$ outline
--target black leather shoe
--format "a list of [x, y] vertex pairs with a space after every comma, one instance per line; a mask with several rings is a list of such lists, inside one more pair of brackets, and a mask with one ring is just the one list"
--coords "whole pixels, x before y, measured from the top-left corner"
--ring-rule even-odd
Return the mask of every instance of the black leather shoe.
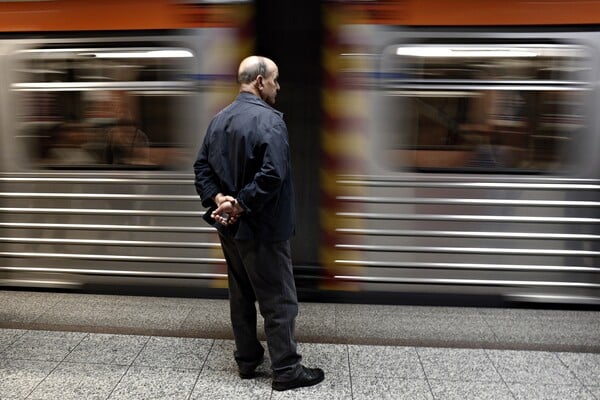
[[241, 366], [239, 369], [239, 375], [241, 379], [251, 379], [257, 376], [256, 372], [256, 368], [260, 365], [261, 365], [264, 360], [264, 356], [262, 358], [251, 364], [242, 368]]
[[271, 384], [273, 389], [279, 391], [283, 391], [296, 388], [316, 385], [324, 380], [324, 371], [319, 368], [309, 368], [302, 366], [302, 371], [298, 377], [292, 380], [288, 381], [275, 381]]

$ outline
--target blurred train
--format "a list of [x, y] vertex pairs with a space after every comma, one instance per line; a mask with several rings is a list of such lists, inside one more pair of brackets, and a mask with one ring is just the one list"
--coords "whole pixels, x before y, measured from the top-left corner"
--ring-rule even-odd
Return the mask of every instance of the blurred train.
[[[358, 301], [372, 295], [393, 302], [415, 293], [425, 299], [449, 295], [473, 299], [489, 295], [509, 301], [600, 304], [600, 114], [600, 1], [489, 1], [397, 0], [323, 2], [317, 6], [320, 34], [308, 44], [322, 51], [316, 62], [322, 77], [313, 88], [320, 98], [301, 109], [289, 106], [300, 83], [285, 84], [286, 67], [280, 63], [282, 87], [280, 108], [288, 118], [298, 202], [298, 229], [292, 246], [299, 291], [318, 299], [341, 297]], [[74, 288], [80, 290], [97, 286], [117, 288], [142, 287], [159, 294], [171, 288], [199, 293], [224, 293], [226, 270], [214, 230], [201, 221], [203, 210], [193, 188], [192, 163], [210, 118], [236, 95], [235, 74], [239, 60], [253, 51], [255, 21], [266, 22], [264, 1], [123, 0], [92, 5], [66, 0], [0, 4], [0, 152], [0, 283], [6, 287]], [[296, 52], [293, 46], [278, 51]]]

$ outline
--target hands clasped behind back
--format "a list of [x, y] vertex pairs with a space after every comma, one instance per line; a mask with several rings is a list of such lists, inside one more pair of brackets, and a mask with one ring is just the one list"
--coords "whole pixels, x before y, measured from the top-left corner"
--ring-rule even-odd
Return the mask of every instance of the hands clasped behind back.
[[234, 197], [227, 195], [218, 194], [214, 199], [217, 207], [211, 214], [212, 218], [223, 226], [227, 226], [235, 224], [238, 220], [242, 212], [243, 214], [243, 209]]

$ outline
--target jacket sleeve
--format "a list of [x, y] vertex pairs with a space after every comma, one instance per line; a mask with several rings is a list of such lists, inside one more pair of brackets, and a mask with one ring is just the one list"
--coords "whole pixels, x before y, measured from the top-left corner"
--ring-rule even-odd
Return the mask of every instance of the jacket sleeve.
[[220, 192], [218, 182], [212, 168], [209, 163], [208, 158], [208, 149], [211, 135], [210, 134], [210, 126], [205, 137], [194, 164], [195, 180], [195, 184], [196, 190], [201, 200], [203, 206], [207, 208], [215, 206], [213, 197]]
[[238, 194], [238, 200], [247, 213], [251, 214], [260, 212], [265, 205], [271, 200], [277, 196], [284, 180], [290, 172], [290, 161], [288, 137], [287, 129], [283, 120], [279, 119], [269, 127], [263, 127], [264, 134], [256, 149], [258, 156], [261, 161], [261, 165], [259, 171], [254, 175], [254, 179], [248, 184], [242, 188]]

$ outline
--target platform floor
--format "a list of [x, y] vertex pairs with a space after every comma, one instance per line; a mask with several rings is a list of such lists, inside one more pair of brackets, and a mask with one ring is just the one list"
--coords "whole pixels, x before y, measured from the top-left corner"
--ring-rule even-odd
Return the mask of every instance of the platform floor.
[[239, 380], [232, 355], [233, 349], [229, 324], [227, 300], [219, 300], [54, 293], [0, 290], [0, 399], [336, 399], [533, 399], [579, 400], [600, 399], [600, 311], [361, 305], [322, 303], [301, 303], [297, 334], [305, 365], [324, 368], [327, 380], [314, 387], [282, 392], [271, 391], [268, 360], [260, 367], [261, 375], [253, 380]]

